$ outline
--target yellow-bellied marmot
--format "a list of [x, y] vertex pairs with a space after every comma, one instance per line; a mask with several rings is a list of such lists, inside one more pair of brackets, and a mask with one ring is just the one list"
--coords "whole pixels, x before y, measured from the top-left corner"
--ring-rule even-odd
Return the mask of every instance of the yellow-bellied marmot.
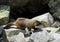
[[8, 29], [9, 29], [10, 26], [15, 25], [17, 29], [23, 29], [23, 30], [27, 27], [30, 31], [33, 27], [34, 30], [36, 28], [34, 27], [40, 24], [40, 22], [38, 22], [38, 21], [26, 18], [16, 18], [18, 19], [14, 22], [9, 23], [3, 28]]

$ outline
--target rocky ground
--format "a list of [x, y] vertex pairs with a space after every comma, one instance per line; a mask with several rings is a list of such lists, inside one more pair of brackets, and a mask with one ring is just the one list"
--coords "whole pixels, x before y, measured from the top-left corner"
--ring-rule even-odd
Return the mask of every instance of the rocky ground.
[[[39, 12], [41, 12], [39, 13], [40, 15], [33, 18], [32, 18], [32, 20], [37, 20], [40, 21], [42, 23], [40, 26], [38, 26], [39, 29], [34, 32], [32, 34], [28, 35], [27, 35], [25, 30], [20, 30], [20, 29], [13, 29], [12, 27], [11, 29], [4, 29], [4, 25], [3, 24], [6, 24], [8, 22], [9, 19], [10, 6], [0, 5], [0, 42], [60, 42], [60, 21], [59, 20], [60, 19], [60, 0], [37, 0], [33, 2], [32, 0], [30, 1], [29, 0], [25, 0], [25, 1], [19, 0], [17, 1], [17, 4], [16, 1], [15, 2], [12, 2], [13, 0], [11, 0], [11, 1], [7, 0], [8, 2], [6, 2], [6, 0], [3, 2], [3, 0], [0, 1], [1, 4], [7, 4], [8, 3], [8, 4], [11, 4], [11, 8], [12, 8], [11, 11], [14, 11], [12, 12], [13, 13], [13, 16], [12, 17], [16, 17], [16, 15], [15, 14], [18, 14], [17, 16], [17, 18], [19, 15], [22, 15], [17, 13], [24, 13], [23, 15], [25, 16], [25, 13], [24, 13], [26, 9], [26, 7], [27, 7], [27, 9], [29, 9], [27, 10], [28, 11], [28, 10], [32, 12], [33, 11], [33, 13], [36, 13], [36, 15], [38, 14], [36, 12], [38, 12], [38, 10], [41, 10]], [[54, 17], [58, 17], [56, 18], [57, 20], [55, 22]], [[41, 15], [42, 13], [45, 13], [45, 14]], [[28, 18], [31, 14], [30, 15], [28, 14], [27, 15], [29, 15]], [[30, 2], [29, 4], [28, 2]], [[49, 11], [51, 12], [49, 13]], [[46, 13], [47, 11], [48, 13]], [[58, 20], [57, 18], [59, 18]], [[2, 24], [3, 26], [1, 26]], [[31, 4], [32, 4], [32, 7]], [[19, 11], [16, 11], [19, 10]], [[32, 14], [35, 15], [35, 14]], [[37, 1], [37, 3], [36, 2]], [[35, 5], [36, 4], [36, 6]], [[46, 4], [48, 4], [46, 5]], [[14, 6], [14, 5], [16, 5]], [[48, 7], [47, 6], [48, 5]], [[15, 7], [15, 6], [17, 6]], [[25, 7], [25, 6], [27, 6]], [[36, 7], [36, 6], [38, 6]], [[31, 10], [31, 9], [33, 9]], [[53, 17], [53, 16], [55, 16]], [[12, 2], [12, 3], [11, 3]], [[13, 8], [12, 7], [13, 7]], [[17, 8], [18, 7], [18, 8]], [[16, 9], [16, 10], [15, 10]], [[33, 10], [34, 10], [34, 11]], [[42, 10], [42, 11], [41, 11]], [[41, 13], [41, 14], [40, 13]], [[50, 14], [51, 13], [51, 14]], [[52, 14], [52, 15], [51, 15]], [[14, 21], [14, 20], [13, 21]], [[42, 30], [42, 31], [41, 31]]]
[[[42, 23], [41, 25], [37, 26], [39, 28], [38, 30], [36, 30], [36, 31], [29, 35], [27, 35], [25, 30], [15, 29], [14, 28], [11, 28], [11, 29], [3, 29], [4, 25], [0, 27], [0, 42], [60, 42], [60, 22], [59, 21], [54, 21], [54, 19], [53, 16], [49, 12], [39, 16], [36, 16], [36, 17], [32, 18], [32, 20], [37, 20], [40, 21]], [[41, 29], [40, 31], [39, 29]], [[41, 30], [43, 30], [41, 31]], [[1, 36], [2, 35], [2, 36]]]

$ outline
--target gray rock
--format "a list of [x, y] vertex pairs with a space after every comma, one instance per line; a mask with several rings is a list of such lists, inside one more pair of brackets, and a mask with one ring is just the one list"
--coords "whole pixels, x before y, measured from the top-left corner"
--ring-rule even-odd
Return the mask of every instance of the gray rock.
[[[37, 32], [32, 34], [30, 38], [30, 41], [33, 42], [31, 41], [36, 42], [51, 42], [55, 40], [60, 39], [60, 33], [59, 35], [56, 31], [60, 30], [59, 29], [59, 28], [47, 27], [48, 28], [43, 28], [43, 31], [41, 32]], [[51, 32], [47, 32], [47, 30], [51, 30]]]
[[60, 27], [60, 22], [59, 21], [55, 21], [51, 26], [56, 28]]
[[8, 37], [9, 42], [26, 42], [25, 38], [23, 33], [19, 33], [18, 35], [13, 35], [15, 36]]
[[58, 12], [57, 11], [60, 7], [60, 0], [50, 0], [48, 6], [49, 4], [50, 10], [52, 13]]
[[52, 42], [60, 42], [60, 37], [59, 39], [51, 41]]
[[55, 17], [59, 18], [60, 20], [60, 8], [58, 9], [57, 10], [53, 15]]
[[7, 37], [8, 41], [11, 42], [26, 42], [26, 40], [24, 36], [24, 32], [23, 34], [24, 31], [18, 29], [14, 29], [13, 28], [9, 29], [5, 29], [5, 30]]
[[23, 30], [11, 28], [12, 29], [5, 29], [6, 35], [10, 37], [11, 36], [17, 35], [21, 32], [25, 34], [26, 32], [27, 31]]
[[60, 34], [60, 28], [60, 27], [58, 27], [59, 29], [55, 32], [59, 34]]
[[51, 33], [49, 34], [52, 38], [50, 39], [54, 38], [52, 39], [55, 40], [60, 39], [60, 34], [56, 33]]
[[47, 28], [42, 28], [43, 31], [48, 31], [50, 33], [54, 33], [58, 31], [59, 29], [60, 28], [49, 27], [45, 27]]
[[53, 15], [55, 17], [60, 19], [60, 0], [50, 0], [48, 6], [49, 4], [50, 10], [50, 11]]
[[0, 42], [8, 42], [7, 36], [6, 35], [5, 30], [0, 27]]
[[2, 25], [6, 24], [9, 20], [9, 16], [10, 10], [10, 6], [4, 5], [0, 5], [0, 25]]
[[42, 31], [44, 32], [37, 32], [32, 34], [30, 38], [32, 40], [35, 42], [47, 42], [50, 38], [50, 36], [49, 36], [47, 31]]
[[[53, 24], [54, 21], [54, 19], [53, 19], [52, 15], [49, 12], [42, 15], [36, 16], [36, 17], [32, 18], [32, 20], [36, 20], [42, 23], [42, 25], [41, 25], [42, 27], [44, 26], [45, 27], [51, 26], [51, 24]], [[42, 25], [44, 25], [42, 26]]]

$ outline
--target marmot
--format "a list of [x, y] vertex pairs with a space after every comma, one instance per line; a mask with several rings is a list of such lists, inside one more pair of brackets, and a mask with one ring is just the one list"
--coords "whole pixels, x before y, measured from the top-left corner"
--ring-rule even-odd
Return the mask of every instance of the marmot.
[[35, 26], [39, 26], [37, 25], [42, 24], [38, 21], [26, 18], [17, 18], [17, 20], [13, 22], [8, 23], [4, 28], [5, 29], [9, 29], [10, 26], [15, 25], [17, 29], [21, 29], [25, 30], [26, 26], [28, 29], [28, 30], [35, 29]]

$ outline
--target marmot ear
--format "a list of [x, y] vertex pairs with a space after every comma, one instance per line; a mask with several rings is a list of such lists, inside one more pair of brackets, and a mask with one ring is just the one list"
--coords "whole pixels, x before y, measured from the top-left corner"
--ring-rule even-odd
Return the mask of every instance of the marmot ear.
[[38, 26], [42, 24], [42, 23], [36, 20], [35, 26]]

